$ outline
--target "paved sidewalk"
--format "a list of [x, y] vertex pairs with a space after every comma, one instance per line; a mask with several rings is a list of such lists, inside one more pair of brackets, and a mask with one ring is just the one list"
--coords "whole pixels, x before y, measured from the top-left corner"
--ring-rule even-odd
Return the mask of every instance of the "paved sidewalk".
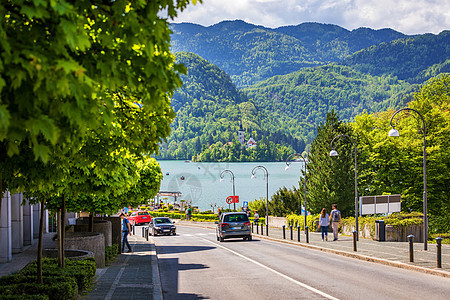
[[[37, 259], [38, 239], [34, 239], [32, 245], [24, 247], [24, 251], [17, 254], [13, 254], [11, 262], [5, 263], [0, 263], [0, 277], [15, 273], [21, 270], [27, 265]], [[45, 233], [43, 236], [43, 249], [51, 248], [55, 248], [55, 243], [52, 239], [55, 235], [55, 233]]]
[[163, 300], [155, 247], [152, 243], [139, 236], [140, 232], [136, 231], [136, 235], [127, 238], [133, 249], [133, 253], [123, 253], [109, 266], [103, 269], [97, 269], [97, 277], [94, 284], [93, 290], [86, 296], [82, 299], [90, 300], [99, 299], [127, 299], [131, 300], [138, 299], [150, 299]]
[[[328, 234], [329, 241], [322, 241], [321, 237], [321, 233], [309, 233], [309, 243], [306, 243], [306, 236], [303, 230], [300, 233], [300, 242], [297, 242], [298, 234], [296, 230], [293, 230], [293, 240], [290, 239], [290, 230], [286, 227], [286, 239], [283, 239], [283, 232], [281, 228], [275, 228], [269, 227], [269, 236], [267, 236], [264, 227], [264, 236], [256, 234], [256, 226], [253, 233], [254, 237], [274, 240], [314, 249], [378, 263], [446, 277], [450, 277], [450, 244], [442, 245], [442, 268], [437, 268], [436, 244], [428, 244], [428, 250], [424, 251], [423, 243], [414, 243], [414, 262], [409, 262], [409, 242], [380, 242], [369, 239], [360, 238], [357, 244], [357, 252], [353, 251], [353, 238], [349, 236], [345, 236], [339, 235], [338, 241], [332, 241], [333, 237], [332, 233]], [[215, 228], [215, 223], [199, 222], [181, 222], [176, 225], [198, 226], [211, 228]]]

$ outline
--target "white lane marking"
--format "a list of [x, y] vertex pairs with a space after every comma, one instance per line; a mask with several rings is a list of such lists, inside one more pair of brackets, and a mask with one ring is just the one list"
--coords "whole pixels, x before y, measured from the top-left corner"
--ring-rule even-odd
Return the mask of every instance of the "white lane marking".
[[292, 278], [269, 267], [256, 261], [237, 252], [221, 245], [212, 241], [204, 239], [203, 240], [215, 245], [236, 255], [251, 262], [272, 272], [298, 285], [311, 291], [328, 299], [336, 300], [340, 300], [339, 299], [319, 290], [299, 281]]

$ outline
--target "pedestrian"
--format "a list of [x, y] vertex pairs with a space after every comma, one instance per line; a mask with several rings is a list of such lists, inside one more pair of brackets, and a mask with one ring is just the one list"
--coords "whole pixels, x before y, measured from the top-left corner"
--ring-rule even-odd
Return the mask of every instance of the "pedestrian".
[[189, 221], [190, 221], [192, 213], [192, 210], [190, 206], [189, 206], [187, 210], [186, 211], [186, 220]]
[[123, 254], [125, 246], [126, 245], [128, 249], [128, 253], [131, 253], [132, 251], [132, 250], [127, 238], [129, 233], [130, 236], [131, 234], [131, 228], [129, 220], [125, 218], [125, 214], [121, 212], [120, 216], [122, 224], [122, 247], [121, 251]]
[[341, 213], [337, 208], [337, 204], [333, 204], [332, 207], [331, 215], [330, 215], [329, 219], [332, 224], [333, 234], [334, 238], [333, 241], [339, 240], [338, 239], [338, 231], [341, 221]]
[[218, 208], [218, 212], [217, 212], [219, 220], [220, 220], [220, 219], [222, 212], [220, 208]]
[[326, 242], [328, 240], [327, 238], [329, 222], [329, 216], [327, 213], [327, 212], [326, 208], [323, 208], [320, 214], [319, 219], [319, 225], [321, 229], [322, 239], [323, 242], [325, 237]]
[[254, 215], [254, 224], [255, 222], [257, 226], [259, 222], [259, 215], [257, 211], [258, 210], [255, 210]]

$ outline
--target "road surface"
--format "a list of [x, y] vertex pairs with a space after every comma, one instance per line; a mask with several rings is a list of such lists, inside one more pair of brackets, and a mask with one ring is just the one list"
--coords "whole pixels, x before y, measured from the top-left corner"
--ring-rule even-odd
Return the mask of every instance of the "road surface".
[[372, 263], [292, 245], [255, 238], [251, 241], [243, 241], [242, 239], [228, 240], [222, 243], [216, 241], [215, 232], [211, 229], [183, 226], [177, 226], [177, 236], [158, 236], [153, 238], [157, 253], [163, 293], [165, 299], [370, 299], [450, 299], [450, 279]]

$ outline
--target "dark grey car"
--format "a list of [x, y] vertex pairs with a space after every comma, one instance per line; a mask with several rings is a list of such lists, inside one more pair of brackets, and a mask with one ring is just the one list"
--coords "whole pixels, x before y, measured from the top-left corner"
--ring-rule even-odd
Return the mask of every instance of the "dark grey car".
[[151, 222], [149, 224], [149, 233], [154, 236], [159, 235], [157, 234], [172, 235], [170, 234], [176, 235], [176, 227], [169, 218], [165, 217], [155, 217], [157, 218], [152, 218]]
[[242, 238], [245, 240], [252, 240], [251, 229], [251, 224], [248, 217], [246, 213], [242, 212], [231, 212], [229, 213], [223, 213], [217, 223], [216, 232], [216, 236], [218, 241], [222, 242], [226, 239], [233, 238]]

